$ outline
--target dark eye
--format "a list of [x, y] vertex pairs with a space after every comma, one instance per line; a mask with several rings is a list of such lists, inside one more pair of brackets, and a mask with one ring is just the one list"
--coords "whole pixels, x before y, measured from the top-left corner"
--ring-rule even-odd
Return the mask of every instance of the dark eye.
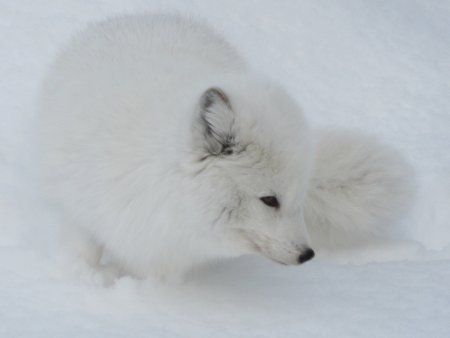
[[270, 207], [277, 208], [280, 206], [278, 200], [275, 196], [264, 196], [266, 197], [261, 197], [260, 200], [265, 204]]

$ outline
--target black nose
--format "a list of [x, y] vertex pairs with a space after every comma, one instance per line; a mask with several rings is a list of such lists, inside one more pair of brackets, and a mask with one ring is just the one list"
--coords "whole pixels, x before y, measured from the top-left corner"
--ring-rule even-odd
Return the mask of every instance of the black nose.
[[305, 262], [313, 258], [315, 255], [314, 251], [312, 249], [308, 248], [299, 256], [298, 261], [300, 264]]

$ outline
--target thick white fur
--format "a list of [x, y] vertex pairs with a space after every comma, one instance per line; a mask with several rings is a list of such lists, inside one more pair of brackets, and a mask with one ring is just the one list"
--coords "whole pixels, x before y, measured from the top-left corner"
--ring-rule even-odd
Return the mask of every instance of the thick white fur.
[[410, 205], [412, 200], [413, 191], [411, 183], [413, 175], [412, 170], [400, 154], [395, 150], [379, 142], [373, 137], [350, 131], [324, 130], [316, 133], [317, 142], [316, 157], [308, 195], [305, 206], [305, 218], [313, 247], [320, 249], [335, 250], [364, 245], [365, 241], [388, 233], [393, 223], [402, 216]]
[[[80, 232], [80, 236], [71, 236], [73, 244], [82, 256], [93, 262], [98, 261], [98, 247], [102, 247], [127, 272], [137, 276], [173, 277], [182, 274], [195, 265], [222, 257], [233, 257], [249, 253], [259, 253], [284, 264], [298, 264], [298, 257], [309, 246], [302, 210], [312, 160], [308, 128], [296, 103], [279, 87], [250, 70], [231, 46], [204, 24], [174, 16], [141, 15], [111, 19], [91, 26], [76, 36], [61, 53], [51, 68], [43, 85], [37, 124], [37, 141], [41, 176], [44, 189], [64, 213], [68, 226]], [[281, 205], [279, 209], [266, 206], [259, 197], [276, 195]]]
[[[60, 54], [52, 66], [42, 87], [37, 124], [37, 139], [40, 174], [44, 189], [64, 214], [71, 244], [91, 264], [98, 262], [101, 248], [124, 270], [136, 276], [172, 277], [181, 275], [194, 266], [214, 259], [257, 253], [284, 264], [298, 264], [298, 257], [310, 245], [303, 212], [313, 158], [310, 133], [297, 104], [283, 89], [252, 71], [230, 45], [204, 24], [175, 16], [139, 15], [112, 19], [92, 25], [75, 37]], [[326, 247], [359, 233], [372, 233], [382, 221], [388, 222], [402, 207], [404, 177], [408, 177], [401, 162], [389, 151], [349, 134], [326, 134], [320, 140], [313, 179], [306, 205], [308, 227], [315, 244]], [[280, 208], [268, 207], [259, 198], [265, 196], [277, 196]]]

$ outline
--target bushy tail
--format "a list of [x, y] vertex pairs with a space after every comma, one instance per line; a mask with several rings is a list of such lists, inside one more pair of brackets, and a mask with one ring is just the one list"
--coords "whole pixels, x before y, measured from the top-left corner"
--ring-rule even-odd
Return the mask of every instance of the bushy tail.
[[317, 133], [318, 138], [316, 158], [306, 202], [305, 218], [313, 246], [318, 249], [336, 249], [347, 248], [353, 245], [360, 245], [387, 232], [398, 218], [403, 215], [410, 205], [412, 200], [413, 173], [411, 168], [397, 151], [385, 145], [381, 144], [374, 138], [353, 132], [343, 131], [322, 131]]

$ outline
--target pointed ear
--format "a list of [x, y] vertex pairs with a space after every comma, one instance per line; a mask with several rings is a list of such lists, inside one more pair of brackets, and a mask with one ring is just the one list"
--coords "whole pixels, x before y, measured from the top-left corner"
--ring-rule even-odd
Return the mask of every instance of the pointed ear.
[[232, 109], [229, 98], [221, 89], [213, 87], [205, 91], [202, 95], [199, 101], [199, 124], [202, 141], [202, 145], [207, 152], [211, 155], [228, 155], [233, 153], [233, 148], [235, 145], [235, 115]]

